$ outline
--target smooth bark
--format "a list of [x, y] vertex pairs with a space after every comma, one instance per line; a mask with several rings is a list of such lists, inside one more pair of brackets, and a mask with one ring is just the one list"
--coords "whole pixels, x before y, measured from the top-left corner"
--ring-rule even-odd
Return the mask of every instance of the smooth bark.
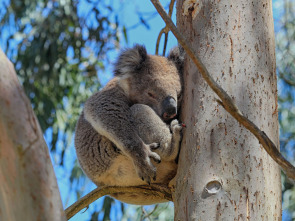
[[[196, 66], [188, 59], [185, 66], [185, 92], [182, 116], [182, 120], [187, 126], [182, 145], [179, 164], [179, 169], [176, 180], [176, 191], [174, 195], [175, 211], [175, 220], [281, 220], [281, 200], [280, 171], [278, 166], [265, 151], [254, 136], [232, 118], [216, 101], [217, 97], [204, 81], [198, 72]], [[251, 120], [270, 137], [275, 144], [279, 147], [278, 131], [277, 99], [272, 5], [270, 1], [203, 1], [181, 0], [177, 2], [177, 26], [192, 46], [213, 77], [226, 91], [233, 99], [243, 114]]]
[[48, 149], [45, 142], [39, 125], [30, 103], [18, 81], [15, 71], [12, 65], [0, 49], [0, 220], [18, 221], [23, 220], [44, 220], [53, 221], [66, 220], [63, 209]]

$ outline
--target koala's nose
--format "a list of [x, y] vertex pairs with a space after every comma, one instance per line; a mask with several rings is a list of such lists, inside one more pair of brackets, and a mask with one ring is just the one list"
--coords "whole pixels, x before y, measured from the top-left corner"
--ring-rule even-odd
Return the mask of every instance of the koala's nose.
[[164, 120], [167, 120], [171, 119], [176, 116], [177, 110], [177, 103], [175, 99], [171, 96], [167, 96], [169, 97], [166, 97], [162, 103], [163, 111], [163, 112], [162, 116]]

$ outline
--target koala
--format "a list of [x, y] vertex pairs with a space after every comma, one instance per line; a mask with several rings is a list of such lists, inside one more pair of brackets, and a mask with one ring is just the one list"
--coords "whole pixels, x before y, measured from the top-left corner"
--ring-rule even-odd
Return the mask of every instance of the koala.
[[[167, 185], [175, 175], [177, 167], [176, 160], [178, 153], [182, 127], [175, 118], [178, 113], [182, 92], [182, 72], [184, 55], [179, 48], [173, 49], [167, 57], [148, 55], [144, 46], [136, 45], [132, 48], [124, 50], [120, 55], [115, 65], [114, 78], [101, 90], [93, 94], [86, 102], [82, 113], [76, 125], [75, 138], [76, 153], [81, 167], [88, 177], [98, 186], [135, 186], [154, 183]], [[132, 204], [143, 205], [165, 202], [166, 200], [144, 194], [140, 196], [133, 194], [118, 193], [110, 195], [121, 201]]]

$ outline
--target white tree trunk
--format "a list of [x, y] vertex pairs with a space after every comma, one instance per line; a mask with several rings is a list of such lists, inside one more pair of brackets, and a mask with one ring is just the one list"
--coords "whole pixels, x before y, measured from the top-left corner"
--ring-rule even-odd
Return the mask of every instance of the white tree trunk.
[[41, 130], [30, 103], [19, 83], [12, 64], [0, 49], [0, 220], [11, 221], [31, 220], [29, 221], [42, 220], [55, 221], [66, 220], [64, 214], [62, 205], [51, 161], [49, 156], [48, 149], [44, 140]]
[[[216, 96], [202, 78], [194, 64], [188, 59], [185, 65], [185, 93], [182, 114], [182, 120], [188, 126], [184, 135], [180, 156], [178, 173], [176, 179], [176, 191], [174, 195], [175, 211], [175, 220], [227, 220], [281, 220], [281, 197], [280, 170], [276, 163], [270, 158], [254, 136], [229, 115], [215, 100]], [[271, 138], [275, 144], [279, 147], [278, 130], [277, 97], [274, 33], [271, 1], [263, 0], [259, 1], [241, 0], [232, 1], [228, 0], [178, 0], [177, 5], [177, 26], [198, 54], [202, 61], [216, 80], [234, 100], [241, 111]]]

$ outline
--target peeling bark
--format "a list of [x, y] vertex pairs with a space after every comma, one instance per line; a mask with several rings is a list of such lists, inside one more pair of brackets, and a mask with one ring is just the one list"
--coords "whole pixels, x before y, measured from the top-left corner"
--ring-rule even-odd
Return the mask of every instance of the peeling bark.
[[53, 169], [48, 150], [39, 125], [30, 103], [18, 81], [18, 80], [13, 66], [0, 49], [0, 146], [0, 220], [7, 220], [11, 221], [28, 220], [32, 221], [37, 220], [47, 220], [51, 221], [66, 220], [65, 217]]
[[[182, 119], [187, 127], [183, 140], [179, 163], [179, 169], [176, 179], [176, 191], [173, 197], [175, 205], [175, 220], [281, 220], [281, 200], [280, 169], [260, 145], [256, 138], [241, 125], [234, 120], [216, 101], [217, 97], [204, 81], [194, 64], [188, 59], [185, 66], [185, 93], [182, 114]], [[279, 147], [278, 130], [277, 99], [273, 22], [271, 2], [266, 0], [260, 1], [205, 1], [179, 0], [177, 4], [177, 25], [180, 30], [189, 41], [213, 77], [226, 91], [234, 100], [241, 111], [270, 137], [275, 144]]]

